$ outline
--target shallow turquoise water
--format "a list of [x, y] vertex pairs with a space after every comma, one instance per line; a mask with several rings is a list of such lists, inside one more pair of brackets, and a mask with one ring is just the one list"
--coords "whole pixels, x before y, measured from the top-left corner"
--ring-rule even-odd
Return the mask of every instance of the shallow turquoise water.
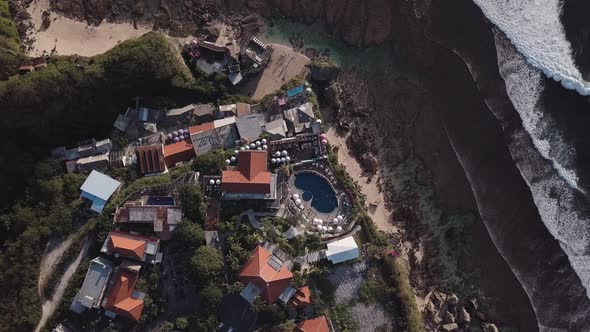
[[302, 37], [305, 43], [304, 48], [314, 48], [319, 51], [329, 48], [331, 57], [342, 66], [357, 66], [370, 71], [387, 71], [391, 73], [400, 72], [402, 67], [398, 62], [392, 48], [386, 47], [378, 47], [360, 48], [349, 46], [344, 43], [337, 40], [331, 36], [321, 24], [308, 25], [280, 20], [274, 21], [274, 25], [263, 33], [261, 37], [266, 42], [286, 45], [290, 45], [289, 38], [293, 35], [297, 35]]

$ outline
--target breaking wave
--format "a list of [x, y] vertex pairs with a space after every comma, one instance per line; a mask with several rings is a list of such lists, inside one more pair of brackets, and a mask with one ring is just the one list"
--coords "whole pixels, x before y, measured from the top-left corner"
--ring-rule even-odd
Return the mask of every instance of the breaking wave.
[[[536, 162], [533, 156], [519, 149], [510, 149], [516, 164], [529, 187], [542, 220], [553, 237], [557, 240], [569, 259], [570, 263], [586, 290], [586, 295], [590, 299], [590, 218], [588, 214], [588, 202], [584, 196], [569, 183], [568, 179], [575, 180], [575, 170], [556, 167], [555, 160], [553, 164], [558, 171], [557, 173], [543, 167], [542, 163]], [[546, 155], [553, 154], [570, 161], [574, 153], [556, 132], [549, 138], [539, 138], [540, 132], [558, 131], [547, 118], [545, 105], [539, 101], [545, 89], [543, 76], [537, 69], [529, 67], [523, 55], [510, 47], [511, 43], [507, 42], [503, 43], [501, 34], [495, 34], [499, 71], [505, 82], [508, 95], [512, 103], [519, 114], [525, 128], [531, 137], [536, 149], [547, 159]]]
[[582, 95], [590, 95], [590, 82], [585, 81], [573, 60], [571, 46], [567, 38], [563, 27], [560, 21], [560, 15], [562, 8], [559, 0], [474, 0], [489, 20], [502, 30], [519, 52], [524, 55], [528, 63], [541, 71], [548, 77], [560, 82], [565, 88], [576, 91]]

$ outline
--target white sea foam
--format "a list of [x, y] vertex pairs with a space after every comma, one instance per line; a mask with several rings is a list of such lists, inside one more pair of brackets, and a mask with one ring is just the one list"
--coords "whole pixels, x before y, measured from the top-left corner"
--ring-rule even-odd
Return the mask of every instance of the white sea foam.
[[[523, 143], [517, 141], [528, 138], [514, 138], [510, 146], [511, 152], [518, 168], [529, 187], [542, 220], [548, 230], [558, 242], [568, 257], [571, 264], [586, 290], [587, 295], [590, 299], [590, 219], [585, 213], [579, 213], [587, 208], [588, 202], [580, 196], [566, 179], [575, 177], [575, 171], [562, 168], [553, 161], [554, 169], [558, 170], [559, 175], [551, 170], [546, 163], [541, 162], [532, 153], [522, 150]], [[527, 65], [526, 59], [507, 42], [501, 34], [496, 34], [496, 46], [498, 57], [500, 74], [504, 78], [508, 94], [510, 99], [521, 118], [526, 131], [531, 137], [536, 149], [547, 159], [546, 155], [552, 155], [551, 150], [568, 149], [563, 141], [553, 136], [551, 140], [540, 138], [538, 128], [547, 126], [542, 106], [538, 101], [543, 91], [542, 75], [538, 70]]]
[[539, 69], [547, 76], [559, 82], [567, 89], [575, 90], [582, 95], [590, 95], [590, 82], [585, 81], [573, 61], [571, 46], [567, 39], [562, 25], [559, 18], [561, 7], [558, 0], [473, 0], [480, 7], [487, 18], [505, 33], [512, 43], [526, 58], [528, 63], [534, 67]]

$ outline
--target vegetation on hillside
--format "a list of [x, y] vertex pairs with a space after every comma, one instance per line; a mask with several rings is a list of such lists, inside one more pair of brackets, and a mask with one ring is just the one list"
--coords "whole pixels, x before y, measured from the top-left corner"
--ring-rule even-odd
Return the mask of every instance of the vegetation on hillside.
[[151, 101], [163, 96], [179, 104], [220, 99], [229, 94], [224, 80], [207, 80], [202, 77], [194, 77], [184, 64], [175, 47], [169, 43], [163, 35], [153, 32], [138, 39], [122, 42], [107, 53], [90, 58], [74, 56], [60, 56], [51, 58], [47, 67], [24, 75], [13, 76], [4, 81], [0, 81], [0, 118], [0, 130], [7, 136], [15, 139], [0, 142], [0, 150], [4, 152], [0, 158], [0, 181], [6, 185], [0, 196], [0, 209], [8, 207], [15, 196], [22, 193], [35, 161], [46, 155], [51, 148], [62, 145], [75, 145], [77, 141], [93, 137], [100, 138], [107, 136], [118, 113], [123, 113], [128, 106], [135, 105], [135, 97], [151, 96], [144, 103], [149, 106]]
[[0, 0], [0, 81], [16, 73], [20, 64], [26, 57], [20, 53], [20, 40], [16, 26], [12, 20], [8, 0]]
[[49, 239], [65, 236], [72, 232], [81, 213], [79, 206], [79, 186], [85, 177], [79, 175], [71, 174], [66, 175], [62, 174], [59, 164], [54, 160], [46, 160], [38, 164], [31, 179], [32, 183], [27, 192], [27, 198], [15, 204], [10, 212], [0, 215], [1, 240], [2, 248], [0, 255], [0, 263], [3, 267], [0, 277], [0, 282], [3, 286], [0, 291], [0, 331], [8, 330], [23, 331], [32, 330], [40, 318], [40, 300], [38, 294], [37, 284], [40, 260], [44, 249]]

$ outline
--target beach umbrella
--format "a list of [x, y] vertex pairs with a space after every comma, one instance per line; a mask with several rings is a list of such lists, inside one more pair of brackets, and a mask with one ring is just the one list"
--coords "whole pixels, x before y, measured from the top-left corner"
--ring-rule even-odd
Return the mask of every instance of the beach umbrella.
[[251, 150], [252, 149], [256, 148], [256, 144], [252, 143], [250, 145]]
[[333, 227], [329, 226], [331, 227], [328, 227], [328, 231], [331, 232], [333, 231]]
[[245, 145], [244, 148], [246, 150], [250, 150], [250, 146], [249, 145]]
[[264, 145], [262, 146], [263, 150], [267, 150], [268, 148], [268, 146], [266, 145]]
[[228, 165], [232, 162], [228, 159], [226, 160], [225, 161], [226, 165]]
[[285, 150], [284, 150], [281, 152], [282, 156], [288, 156], [288, 152]]
[[283, 164], [286, 160], [287, 159], [283, 157], [282, 159], [281, 157], [281, 161]]
[[320, 135], [321, 139], [327, 139], [327, 134], [323, 133]]
[[263, 149], [261, 147], [257, 147], [257, 150], [260, 151]]
[[285, 160], [288, 162], [290, 162], [290, 157], [286, 156], [288, 157], [285, 157]]
[[337, 226], [336, 230], [338, 231], [336, 232], [341, 232], [343, 230], [341, 226]]
[[342, 215], [338, 215], [337, 219], [338, 217], [338, 221], [342, 221], [344, 219]]
[[179, 135], [178, 131], [173, 131], [173, 135], [176, 136], [178, 136]]
[[294, 200], [295, 199], [298, 199], [300, 197], [299, 194], [298, 195], [297, 193], [293, 195]]
[[240, 152], [238, 150], [234, 150], [234, 154], [238, 155], [237, 154]]
[[180, 135], [179, 138], [180, 142], [181, 141], [185, 139], [185, 136], [184, 135]]
[[323, 224], [324, 221], [322, 219], [318, 219], [318, 222], [320, 225]]
[[240, 149], [241, 151], [245, 151], [245, 147], [241, 147]]
[[275, 154], [276, 157], [280, 157], [281, 156], [281, 152], [277, 151]]
[[302, 203], [300, 206], [299, 204], [299, 209], [303, 210], [304, 209], [304, 205]]
[[220, 185], [221, 184], [221, 180], [219, 179], [217, 179], [216, 182], [217, 185]]
[[215, 180], [211, 179], [210, 178], [209, 183], [210, 185], [214, 185], [215, 184]]
[[302, 203], [301, 199], [296, 199], [296, 201], [295, 201], [297, 205], [300, 205]]
[[167, 137], [169, 138], [167, 139], [172, 139], [174, 135], [172, 133], [168, 133]]
[[267, 139], [262, 139], [262, 144], [267, 144]]
[[261, 146], [261, 142], [260, 141], [256, 141], [255, 145], [257, 146], [255, 147], [260, 147]]
[[236, 158], [237, 157], [233, 156], [230, 158], [231, 162], [235, 162], [236, 160]]
[[338, 218], [334, 218], [333, 221], [333, 223], [337, 223], [338, 222]]
[[177, 142], [179, 142], [179, 138], [178, 137], [174, 137], [174, 141]]
[[322, 139], [321, 143], [324, 145], [325, 145], [329, 142], [325, 139]]

